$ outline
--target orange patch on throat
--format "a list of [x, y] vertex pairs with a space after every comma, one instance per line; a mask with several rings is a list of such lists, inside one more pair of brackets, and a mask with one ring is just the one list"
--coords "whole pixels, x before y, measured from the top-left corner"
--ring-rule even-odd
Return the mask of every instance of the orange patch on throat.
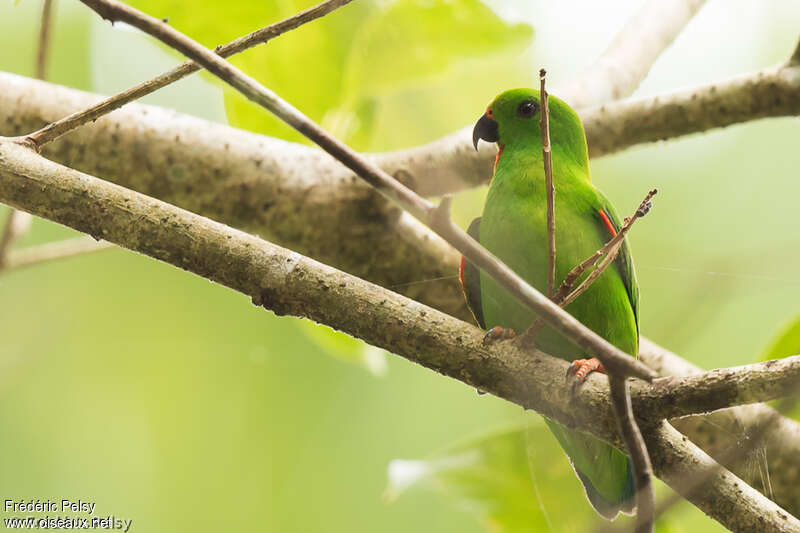
[[611, 234], [612, 238], [617, 236], [617, 232], [615, 229], [608, 216], [603, 209], [598, 209], [600, 215], [605, 225]]
[[502, 154], [504, 149], [504, 145], [500, 144], [498, 144], [498, 151], [496, 155], [496, 157], [493, 168], [493, 174], [496, 172], [498, 163]]

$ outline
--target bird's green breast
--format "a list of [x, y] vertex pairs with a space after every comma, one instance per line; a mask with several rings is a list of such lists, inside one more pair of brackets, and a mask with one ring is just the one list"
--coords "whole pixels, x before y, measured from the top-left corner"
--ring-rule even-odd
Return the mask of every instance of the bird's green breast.
[[[541, 159], [524, 152], [506, 152], [501, 156], [485, 205], [480, 230], [480, 242], [543, 294], [547, 289], [548, 256], [545, 185]], [[556, 232], [556, 288], [573, 267], [597, 251], [611, 236], [598, 221], [598, 196], [583, 168], [556, 160], [554, 165]], [[626, 289], [618, 270], [612, 265], [566, 310], [590, 328], [627, 353], [637, 355], [638, 335], [636, 321]], [[496, 325], [513, 328], [520, 334], [532, 323], [536, 316], [487, 276], [481, 273], [482, 306], [487, 329]], [[587, 355], [549, 327], [537, 335], [537, 345], [545, 352], [569, 360]]]

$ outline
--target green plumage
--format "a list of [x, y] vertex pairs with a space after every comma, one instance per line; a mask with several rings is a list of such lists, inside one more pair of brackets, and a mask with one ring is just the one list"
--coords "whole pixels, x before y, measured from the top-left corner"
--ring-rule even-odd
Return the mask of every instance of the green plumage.
[[[489, 140], [496, 140], [502, 150], [488, 194], [482, 217], [471, 230], [483, 245], [540, 291], [546, 292], [549, 257], [546, 217], [546, 197], [539, 118], [539, 92], [531, 89], [517, 89], [502, 93], [487, 107], [487, 118], [481, 119], [495, 128]], [[549, 101], [556, 216], [556, 288], [573, 267], [602, 247], [613, 236], [602, 214], [618, 229], [619, 221], [610, 203], [591, 183], [585, 134], [578, 115], [561, 100], [550, 96]], [[627, 243], [621, 250], [615, 265], [608, 268], [585, 293], [566, 308], [568, 312], [620, 349], [634, 356], [638, 354], [638, 289]], [[633, 511], [633, 484], [630, 462], [622, 452], [599, 440], [547, 420], [548, 424], [572, 462], [595, 509], [606, 518], [613, 518], [620, 511]], [[469, 302], [485, 328], [500, 326], [523, 332], [537, 317], [484, 273], [468, 268], [465, 274], [465, 288]], [[536, 336], [537, 346], [545, 352], [567, 360], [591, 357], [552, 329], [546, 328]]]

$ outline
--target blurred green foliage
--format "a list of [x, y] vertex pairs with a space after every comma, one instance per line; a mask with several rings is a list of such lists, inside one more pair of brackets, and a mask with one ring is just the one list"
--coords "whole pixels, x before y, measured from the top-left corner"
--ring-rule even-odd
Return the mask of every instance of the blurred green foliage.
[[787, 323], [769, 344], [763, 354], [762, 360], [767, 360], [781, 358], [800, 354], [800, 315]]
[[393, 460], [389, 466], [389, 485], [386, 492], [391, 501], [413, 486], [424, 486], [438, 490], [450, 496], [465, 510], [473, 513], [486, 525], [488, 530], [499, 533], [532, 533], [554, 528], [554, 519], [559, 527], [567, 530], [584, 531], [590, 528], [595, 518], [593, 511], [585, 506], [575, 506], [573, 501], [585, 497], [580, 484], [576, 484], [573, 472], [552, 460], [563, 453], [539, 417], [526, 427], [525, 423], [501, 430], [493, 430], [478, 437], [452, 446], [423, 460]]
[[[762, 355], [761, 360], [768, 360], [782, 358], [800, 354], [800, 316], [797, 316], [784, 325], [769, 344]], [[796, 398], [784, 412], [796, 420], [800, 420], [800, 398]], [[777, 407], [781, 408], [781, 400], [771, 402]]]
[[[598, 523], [553, 436], [517, 408], [316, 325], [274, 316], [219, 286], [135, 254], [115, 250], [0, 276], [0, 429], [0, 491], [9, 498], [79, 498], [97, 502], [99, 513], [134, 518], [133, 531], [433, 531], [585, 531]], [[590, 63], [637, 3], [565, 3], [519, 0], [357, 0], [333, 14], [235, 58], [234, 62], [360, 150], [384, 150], [426, 142], [473, 121], [493, 95], [509, 87], [535, 84], [534, 70], [547, 65], [554, 86]], [[593, 178], [623, 214], [634, 208], [647, 188], [659, 187], [656, 208], [630, 235], [642, 288], [642, 332], [705, 367], [729, 366], [754, 361], [780, 323], [796, 313], [800, 295], [797, 205], [800, 125], [795, 118], [765, 121], [633, 150], [592, 162]], [[716, 79], [784, 60], [794, 44], [799, 11], [792, 0], [771, 3], [769, 9], [744, 0], [731, 0], [735, 5], [710, 3], [654, 67], [641, 92], [655, 92]], [[123, 26], [111, 28], [75, 1], [58, 0], [49, 79], [88, 91], [114, 92], [161, 71], [178, 56]], [[312, 5], [310, 1], [254, 1], [206, 2], [140, 0], [132, 3], [212, 47]], [[148, 102], [294, 140], [300, 137], [208, 76], [196, 76], [148, 98]], [[27, 75], [34, 73], [40, 0], [0, 3], [0, 69]], [[659, 522], [659, 532], [713, 531], [721, 528], [688, 504], [680, 504]], [[391, 506], [382, 499], [391, 459], [428, 457], [411, 463], [421, 474], [395, 486]], [[459, 194], [455, 214], [463, 225], [480, 212], [485, 188]], [[21, 246], [69, 237], [74, 232], [38, 220]]]

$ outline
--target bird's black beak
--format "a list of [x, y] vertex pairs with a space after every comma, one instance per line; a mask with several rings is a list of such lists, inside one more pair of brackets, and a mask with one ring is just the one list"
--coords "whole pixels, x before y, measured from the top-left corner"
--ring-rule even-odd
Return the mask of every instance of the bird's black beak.
[[477, 151], [478, 141], [481, 139], [488, 142], [496, 142], [499, 140], [498, 127], [498, 123], [492, 118], [484, 114], [477, 122], [473, 130], [473, 145]]

